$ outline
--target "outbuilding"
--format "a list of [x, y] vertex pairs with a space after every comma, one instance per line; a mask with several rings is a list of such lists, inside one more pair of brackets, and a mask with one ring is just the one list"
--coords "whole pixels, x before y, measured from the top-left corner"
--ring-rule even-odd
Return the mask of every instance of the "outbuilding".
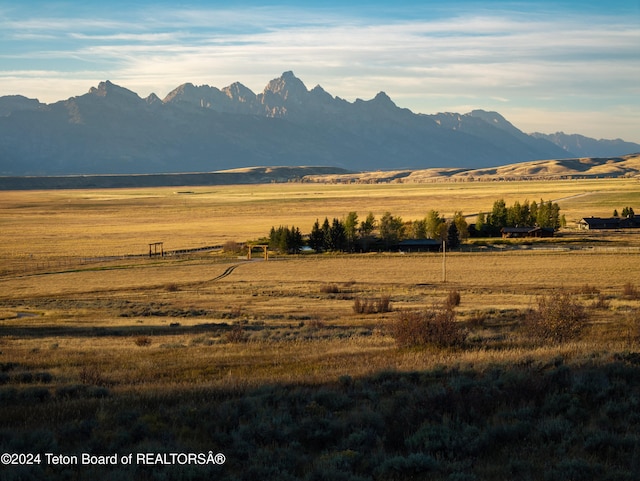
[[552, 228], [544, 228], [535, 226], [537, 227], [505, 227], [501, 229], [501, 233], [503, 238], [524, 238], [531, 237], [538, 238], [549, 237], [553, 237], [555, 230]]

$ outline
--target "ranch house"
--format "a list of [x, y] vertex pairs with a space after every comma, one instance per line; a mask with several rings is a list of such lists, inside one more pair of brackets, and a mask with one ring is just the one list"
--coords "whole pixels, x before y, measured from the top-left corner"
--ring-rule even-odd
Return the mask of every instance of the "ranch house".
[[621, 218], [617, 217], [605, 218], [591, 217], [581, 219], [578, 223], [580, 229], [585, 230], [612, 229], [619, 229], [640, 228], [640, 218], [632, 217]]

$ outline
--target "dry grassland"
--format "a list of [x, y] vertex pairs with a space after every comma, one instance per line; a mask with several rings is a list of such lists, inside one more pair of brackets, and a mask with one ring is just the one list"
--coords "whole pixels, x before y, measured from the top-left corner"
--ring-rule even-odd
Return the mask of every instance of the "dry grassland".
[[[215, 251], [161, 258], [145, 256], [149, 242], [163, 241], [168, 251], [260, 238], [274, 225], [295, 225], [307, 232], [316, 218], [341, 217], [354, 210], [362, 217], [388, 211], [407, 220], [421, 218], [431, 208], [449, 216], [457, 209], [469, 214], [490, 210], [494, 200], [556, 199], [569, 222], [588, 215], [607, 216], [616, 208], [640, 205], [638, 182], [630, 180], [399, 185], [338, 185], [296, 184], [199, 188], [181, 193], [167, 189], [82, 191], [0, 192], [0, 451], [110, 454], [221, 451], [228, 457], [224, 466], [10, 466], [6, 479], [336, 479], [535, 479], [638, 479], [637, 450], [640, 445], [639, 389], [640, 305], [640, 233], [585, 234], [569, 229], [550, 241], [491, 245], [492, 240], [447, 255], [390, 253], [285, 256], [249, 261]], [[440, 305], [452, 290], [461, 295], [455, 322], [468, 336], [456, 347], [399, 348], [390, 328], [401, 312]], [[585, 329], [578, 338], [555, 345], [526, 335], [526, 315], [540, 297], [560, 289], [588, 311]], [[391, 311], [364, 315], [354, 311], [355, 300], [389, 299]]]
[[[632, 250], [583, 249], [574, 251], [523, 248], [519, 250], [453, 253], [446, 258], [447, 283], [443, 285], [443, 258], [437, 254], [408, 255], [386, 254], [293, 257], [264, 262], [248, 262], [215, 254], [161, 259], [137, 257], [87, 262], [85, 258], [145, 253], [149, 241], [165, 241], [165, 249], [206, 246], [264, 236], [272, 225], [301, 225], [304, 232], [316, 218], [343, 216], [349, 211], [382, 213], [387, 210], [406, 219], [419, 218], [432, 208], [448, 215], [459, 209], [467, 213], [489, 210], [494, 200], [555, 199], [570, 220], [589, 215], [607, 215], [615, 208], [640, 204], [637, 180], [580, 181], [353, 186], [292, 184], [203, 188], [181, 193], [167, 189], [88, 191], [2, 192], [0, 202], [3, 241], [0, 246], [4, 275], [0, 278], [1, 356], [36, 369], [50, 369], [57, 381], [74, 382], [88, 366], [99, 371], [109, 385], [116, 389], [279, 381], [323, 382], [344, 374], [362, 375], [382, 369], [425, 369], [440, 363], [488, 363], [530, 356], [555, 356], [561, 348], [582, 356], [588, 351], [609, 352], [635, 344], [638, 302], [622, 297], [623, 287], [640, 279], [640, 258], [637, 234], [617, 238]], [[354, 315], [353, 300], [389, 296], [394, 310], [426, 307], [443, 299], [451, 288], [460, 291], [462, 298], [457, 317], [470, 331], [475, 347], [464, 352], [399, 352], [386, 329], [394, 314]], [[607, 299], [607, 308], [594, 310], [591, 334], [579, 343], [560, 348], [526, 345], [516, 329], [526, 309], [532, 306], [537, 296], [559, 288], [571, 289], [589, 306], [595, 294], [580, 294], [589, 284]], [[581, 238], [578, 233], [566, 233], [567, 238], [586, 245], [615, 245], [610, 238]], [[337, 293], [322, 292], [327, 284], [336, 284]], [[235, 267], [229, 276], [216, 279], [230, 267]]]
[[628, 179], [574, 180], [572, 181], [415, 184], [351, 185], [282, 184], [190, 188], [187, 192], [167, 188], [147, 189], [119, 189], [95, 191], [8, 191], [0, 193], [0, 223], [1, 229], [0, 258], [5, 264], [19, 260], [63, 261], [69, 258], [112, 256], [146, 253], [150, 242], [165, 242], [165, 249], [171, 250], [222, 244], [227, 241], [244, 241], [267, 235], [272, 225], [295, 225], [307, 233], [316, 219], [343, 217], [350, 211], [356, 211], [363, 220], [370, 211], [379, 218], [386, 210], [406, 220], [422, 219], [431, 208], [449, 217], [459, 209], [473, 221], [478, 212], [491, 210], [494, 201], [503, 197], [508, 205], [516, 201], [550, 199], [558, 202], [570, 225], [585, 216], [610, 216], [614, 209], [640, 204], [639, 181]]

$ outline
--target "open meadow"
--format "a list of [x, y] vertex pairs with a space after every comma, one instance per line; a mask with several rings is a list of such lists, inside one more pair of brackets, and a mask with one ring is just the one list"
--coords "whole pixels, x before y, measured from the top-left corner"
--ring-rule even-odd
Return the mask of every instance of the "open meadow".
[[[360, 185], [286, 184], [176, 188], [0, 192], [0, 453], [41, 453], [39, 464], [0, 466], [0, 479], [401, 479], [472, 480], [639, 479], [640, 441], [640, 232], [583, 232], [575, 226], [582, 217], [609, 215], [630, 205], [640, 212], [640, 182], [632, 179]], [[543, 199], [558, 202], [568, 226], [552, 239], [521, 240], [481, 239], [449, 253], [394, 253], [273, 255], [265, 262], [256, 250], [252, 259], [216, 250], [149, 258], [149, 242], [163, 242], [167, 251], [251, 241], [267, 236], [272, 226], [295, 225], [307, 234], [316, 219], [389, 212], [406, 220], [421, 219], [431, 208], [448, 217], [461, 210], [471, 222], [501, 197], [508, 203]], [[407, 345], [399, 341], [398, 324], [412, 312], [443, 313], [446, 301], [457, 333], [456, 342]], [[531, 328], [532, 311], [541, 310], [541, 300], [571, 305], [580, 311], [579, 328], [570, 338], [550, 338]], [[226, 462], [158, 463], [135, 462], [139, 453], [204, 453], [225, 454]], [[118, 455], [118, 463], [82, 465], [82, 452], [97, 456]], [[69, 456], [58, 465], [44, 453]], [[385, 306], [368, 311], [357, 308], [363, 305]], [[134, 463], [121, 462], [131, 452]]]

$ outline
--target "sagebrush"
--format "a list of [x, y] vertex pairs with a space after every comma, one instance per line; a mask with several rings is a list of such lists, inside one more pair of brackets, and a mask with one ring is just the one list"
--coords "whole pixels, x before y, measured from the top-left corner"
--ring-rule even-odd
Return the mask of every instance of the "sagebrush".
[[570, 291], [560, 290], [549, 294], [538, 297], [536, 306], [528, 312], [526, 319], [526, 328], [530, 337], [538, 341], [560, 343], [578, 338], [586, 325], [587, 317], [587, 312], [585, 308], [574, 296]]
[[451, 347], [460, 346], [464, 343], [467, 334], [456, 320], [456, 313], [446, 302], [444, 306], [434, 306], [430, 308], [419, 310], [404, 310], [399, 312], [391, 326], [391, 334], [399, 347], [429, 346], [442, 347]]

